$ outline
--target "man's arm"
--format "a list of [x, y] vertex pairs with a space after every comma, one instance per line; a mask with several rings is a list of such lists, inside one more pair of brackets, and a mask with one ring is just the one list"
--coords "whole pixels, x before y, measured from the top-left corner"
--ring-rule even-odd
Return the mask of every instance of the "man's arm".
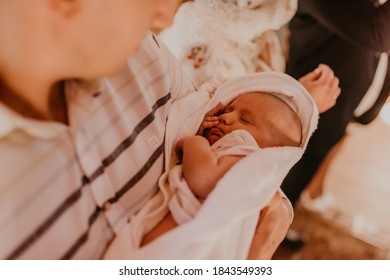
[[169, 78], [171, 82], [170, 84], [171, 88], [171, 94], [173, 102], [192, 93], [196, 91], [196, 89], [193, 83], [185, 72], [183, 68], [177, 59], [163, 42], [157, 37], [153, 35], [156, 43], [161, 50], [162, 58], [165, 62], [166, 66], [166, 69], [163, 69], [167, 72], [166, 74]]
[[248, 259], [271, 259], [273, 255], [285, 236], [292, 220], [293, 214], [293, 209], [290, 202], [278, 192], [277, 192], [266, 207], [263, 208], [259, 216], [259, 221], [252, 242], [248, 256]]

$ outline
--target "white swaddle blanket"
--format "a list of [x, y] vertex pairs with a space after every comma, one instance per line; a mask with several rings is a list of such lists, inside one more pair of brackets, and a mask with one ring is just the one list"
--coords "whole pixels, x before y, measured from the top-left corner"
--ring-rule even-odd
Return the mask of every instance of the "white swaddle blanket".
[[[318, 119], [318, 112], [315, 104], [308, 92], [296, 80], [285, 74], [270, 72], [263, 72], [233, 79], [223, 83], [219, 82], [204, 84], [198, 91], [179, 100], [173, 104], [167, 124], [165, 147], [166, 156], [165, 161], [166, 171], [160, 179], [159, 191], [138, 214], [134, 216], [126, 227], [115, 239], [106, 253], [105, 258], [112, 259], [246, 259], [258, 220], [260, 211], [269, 201], [278, 189], [284, 178], [290, 169], [301, 157], [312, 133], [316, 127]], [[164, 217], [168, 210], [168, 204], [174, 194], [171, 190], [167, 179], [169, 172], [177, 163], [177, 159], [174, 148], [178, 140], [185, 136], [195, 134], [205, 114], [220, 101], [225, 105], [242, 93], [263, 91], [276, 95], [287, 103], [297, 114], [301, 121], [302, 127], [302, 147], [277, 147], [260, 149], [244, 158], [234, 165], [217, 184], [215, 188], [206, 199], [193, 219], [179, 226], [143, 247], [139, 248], [143, 235], [148, 232]]]

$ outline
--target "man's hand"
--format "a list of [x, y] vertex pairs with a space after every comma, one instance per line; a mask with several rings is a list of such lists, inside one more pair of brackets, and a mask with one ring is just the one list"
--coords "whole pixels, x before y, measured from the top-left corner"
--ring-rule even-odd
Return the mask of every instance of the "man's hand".
[[281, 196], [279, 192], [277, 192], [266, 207], [260, 212], [259, 220], [248, 255], [248, 259], [271, 259], [277, 248], [284, 238], [290, 225], [293, 215], [293, 209], [289, 201]]
[[299, 81], [307, 90], [310, 94], [314, 100], [317, 106], [319, 113], [322, 113], [333, 107], [336, 103], [336, 101], [339, 96], [341, 92], [339, 85], [339, 80], [334, 74], [333, 70], [328, 66], [324, 64], [320, 64], [315, 70], [307, 74], [299, 79]]

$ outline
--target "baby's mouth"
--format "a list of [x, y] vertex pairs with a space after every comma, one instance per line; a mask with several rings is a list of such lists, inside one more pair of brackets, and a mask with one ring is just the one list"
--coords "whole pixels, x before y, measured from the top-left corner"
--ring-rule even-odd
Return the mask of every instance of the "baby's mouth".
[[212, 127], [210, 130], [210, 134], [217, 135], [215, 136], [221, 137], [225, 134], [223, 132], [220, 128], [216, 127]]

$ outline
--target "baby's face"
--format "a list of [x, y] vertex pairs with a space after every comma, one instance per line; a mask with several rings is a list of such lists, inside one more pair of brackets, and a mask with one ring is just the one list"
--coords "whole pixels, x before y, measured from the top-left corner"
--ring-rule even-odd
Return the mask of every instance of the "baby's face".
[[212, 145], [225, 135], [235, 130], [243, 129], [251, 134], [261, 148], [279, 146], [299, 146], [301, 139], [301, 128], [299, 120], [294, 111], [282, 100], [268, 93], [246, 93], [238, 97], [225, 107], [223, 111], [219, 116], [219, 123], [207, 131], [205, 136]]

